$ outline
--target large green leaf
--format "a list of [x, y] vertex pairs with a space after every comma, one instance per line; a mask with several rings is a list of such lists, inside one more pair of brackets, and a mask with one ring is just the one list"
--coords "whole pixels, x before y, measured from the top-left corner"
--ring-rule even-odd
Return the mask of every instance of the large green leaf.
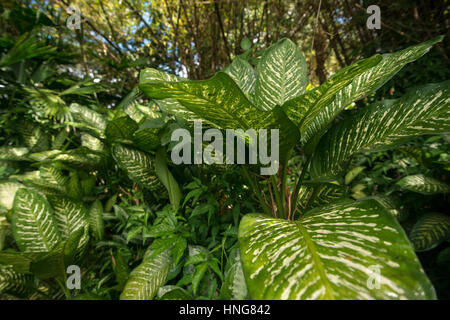
[[151, 300], [157, 292], [158, 288], [164, 284], [172, 264], [172, 255], [170, 250], [166, 250], [158, 255], [146, 258], [141, 264], [132, 271], [120, 297], [121, 300]]
[[26, 185], [31, 187], [47, 195], [59, 195], [65, 193], [68, 179], [63, 173], [60, 168], [55, 165], [51, 163], [45, 163], [40, 166], [37, 177], [30, 174], [30, 176], [21, 178], [23, 179]]
[[427, 213], [418, 220], [411, 231], [410, 235], [410, 239], [416, 251], [425, 251], [430, 250], [434, 248], [444, 241], [450, 238], [450, 216], [440, 213]]
[[57, 167], [54, 165], [50, 164], [46, 164], [39, 167], [40, 174], [40, 178], [43, 182], [48, 183], [50, 187], [51, 186], [63, 192], [66, 190], [66, 185], [68, 182], [68, 178], [67, 176], [63, 174], [62, 170]]
[[84, 229], [80, 229], [70, 235], [70, 237], [65, 240], [58, 243], [56, 247], [49, 252], [43, 254], [37, 259], [31, 262], [30, 267], [31, 272], [39, 278], [44, 279], [53, 278], [66, 279], [66, 271], [68, 266], [78, 263], [77, 257], [80, 253], [80, 249], [84, 246], [82, 242], [88, 235], [87, 225]]
[[260, 124], [268, 121], [271, 113], [264, 113], [259, 110], [248, 101], [228, 74], [219, 71], [213, 78], [208, 80], [194, 81], [176, 81], [172, 82], [147, 79], [139, 84], [141, 89], [148, 97], [156, 99], [162, 99], [171, 98], [176, 99], [187, 109], [196, 114], [201, 118], [209, 121], [215, 124], [221, 128], [240, 128], [246, 130], [250, 128], [258, 129], [260, 127], [253, 124]]
[[149, 97], [155, 99], [176, 99], [184, 108], [219, 128], [224, 129], [241, 129], [245, 130], [252, 129], [279, 129], [280, 153], [281, 162], [292, 147], [299, 140], [298, 130], [294, 124], [288, 119], [281, 108], [275, 108], [269, 112], [263, 112], [252, 104], [245, 96], [229, 75], [223, 72], [219, 72], [212, 78], [207, 80], [195, 81], [168, 81], [154, 80], [154, 78], [147, 79], [144, 75], [141, 75], [140, 89]]
[[169, 98], [171, 99], [163, 99], [155, 100], [158, 107], [164, 112], [174, 115], [178, 118], [180, 118], [191, 122], [200, 119], [195, 113], [191, 111], [186, 108], [175, 99]]
[[431, 119], [440, 118], [442, 114], [446, 114], [450, 111], [448, 107], [450, 100], [450, 80], [439, 84], [428, 85], [412, 91], [397, 100], [386, 100], [363, 109], [335, 126], [321, 140], [312, 160], [312, 174], [314, 178], [338, 174], [350, 156], [357, 152], [375, 150], [390, 147], [397, 144], [414, 135], [450, 131], [450, 118], [446, 115], [438, 127], [434, 121], [431, 127], [424, 123], [424, 119]]
[[450, 187], [445, 183], [437, 180], [431, 177], [428, 177], [422, 174], [413, 175], [407, 176], [398, 181], [397, 184], [402, 188], [411, 191], [427, 195], [431, 194], [442, 193], [450, 193]]
[[258, 76], [255, 91], [255, 102], [257, 106], [264, 110], [271, 110], [277, 105], [281, 106], [286, 102], [304, 93], [308, 82], [306, 61], [303, 55], [294, 43], [288, 39], [282, 39], [265, 51], [258, 64]]
[[140, 149], [148, 151], [157, 149], [161, 144], [161, 140], [159, 136], [160, 128], [144, 128], [146, 129], [141, 129], [136, 131], [133, 136], [133, 141], [137, 147], [141, 148]]
[[319, 87], [309, 91], [305, 94], [286, 103], [283, 107], [289, 117], [292, 121], [300, 126], [301, 136], [302, 141], [306, 146], [307, 153], [313, 152], [319, 140], [338, 113], [344, 109], [349, 104], [366, 96], [379, 88], [397, 73], [404, 65], [413, 61], [419, 58], [429, 51], [432, 46], [437, 42], [442, 41], [442, 36], [391, 54], [384, 54], [380, 62], [380, 57], [376, 55], [371, 58], [358, 62], [341, 70]]
[[298, 221], [291, 221], [277, 219], [257, 214], [246, 215], [242, 220], [239, 229], [239, 239], [246, 280], [252, 299], [436, 299], [434, 289], [425, 274], [406, 236], [394, 217], [374, 200], [355, 202], [348, 202], [318, 208], [310, 211]]
[[157, 190], [161, 185], [156, 175], [155, 168], [155, 161], [151, 158], [149, 154], [143, 152], [132, 148], [121, 145], [115, 145], [112, 149], [113, 156], [120, 168], [126, 172], [131, 179], [143, 187], [152, 190]]
[[[165, 112], [175, 115], [186, 120], [191, 120], [199, 119], [197, 115], [186, 108], [175, 99], [173, 98], [169, 98], [165, 99], [160, 99], [156, 100], [156, 103], [159, 108]], [[152, 68], [148, 68], [141, 71], [139, 81], [140, 85], [145, 83], [170, 82], [186, 81], [188, 79], [185, 79], [169, 74], [163, 72]]]
[[122, 249], [117, 250], [117, 254], [115, 254], [115, 262], [114, 271], [116, 278], [117, 284], [118, 282], [117, 288], [121, 291], [122, 291], [128, 279], [130, 274], [129, 265], [129, 261], [131, 257], [130, 252], [126, 249], [122, 248]]
[[46, 198], [37, 192], [31, 189], [21, 188], [16, 193], [13, 205], [12, 221], [11, 221], [14, 237], [19, 248], [25, 252], [47, 252], [54, 248], [61, 240], [61, 236], [58, 229], [53, 210]]

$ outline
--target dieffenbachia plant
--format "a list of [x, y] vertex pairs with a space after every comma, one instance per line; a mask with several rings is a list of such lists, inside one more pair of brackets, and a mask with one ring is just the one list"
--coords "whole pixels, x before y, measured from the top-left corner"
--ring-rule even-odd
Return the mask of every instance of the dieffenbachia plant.
[[[306, 91], [307, 82], [306, 63], [302, 54], [291, 40], [281, 40], [264, 52], [255, 69], [246, 61], [238, 57], [231, 65], [208, 80], [190, 81], [152, 69], [142, 70], [139, 87], [148, 97], [153, 98], [162, 110], [188, 120], [201, 119], [220, 129], [280, 129], [280, 171], [269, 178], [257, 180], [250, 167], [243, 166], [243, 172], [261, 205], [263, 212], [244, 216], [239, 227], [240, 254], [233, 267], [233, 274], [244, 274], [246, 288], [238, 290], [242, 283], [227, 280], [227, 292], [233, 292], [233, 282], [238, 292], [237, 297], [249, 296], [254, 299], [435, 299], [434, 289], [424, 272], [409, 241], [384, 197], [350, 201], [342, 177], [348, 162], [355, 153], [391, 148], [402, 143], [411, 137], [424, 134], [447, 133], [450, 128], [450, 81], [420, 87], [395, 100], [385, 100], [347, 114], [340, 113], [350, 104], [371, 94], [391, 78], [405, 65], [423, 56], [433, 45], [442, 40], [440, 37], [391, 54], [376, 55], [342, 69], [318, 87]], [[307, 156], [300, 173], [288, 170], [289, 160], [295, 149]], [[152, 270], [159, 270], [155, 260], [147, 262]], [[162, 264], [159, 269], [168, 272]]]

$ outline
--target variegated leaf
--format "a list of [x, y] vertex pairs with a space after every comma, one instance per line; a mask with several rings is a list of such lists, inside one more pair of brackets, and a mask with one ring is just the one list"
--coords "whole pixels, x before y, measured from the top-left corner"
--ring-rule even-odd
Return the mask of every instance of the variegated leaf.
[[[381, 148], [387, 148], [402, 142], [407, 138], [420, 134], [430, 133], [431, 128], [425, 127], [423, 119], [432, 119], [448, 112], [450, 99], [450, 80], [439, 84], [428, 85], [410, 92], [398, 100], [386, 100], [363, 109], [335, 126], [321, 140], [312, 160], [312, 176], [317, 179], [338, 174], [349, 157], [355, 153], [363, 151], [377, 150]], [[441, 123], [439, 127], [433, 127], [433, 132], [444, 132], [450, 130], [450, 117]]]
[[28, 149], [32, 152], [40, 152], [46, 150], [48, 150], [50, 146], [49, 142], [49, 138], [47, 134], [38, 126], [37, 126], [31, 122], [23, 121], [19, 127], [19, 131]]
[[430, 250], [434, 248], [444, 241], [450, 238], [450, 216], [440, 213], [427, 213], [418, 220], [411, 231], [410, 235], [410, 239], [416, 251], [425, 251]]
[[[328, 125], [324, 118], [330, 117], [330, 113], [336, 112], [335, 108], [340, 107], [339, 111], [343, 109], [347, 105], [333, 105], [334, 101], [337, 101], [341, 94], [346, 88], [350, 86], [354, 79], [378, 64], [382, 58], [378, 54], [373, 57], [359, 61], [347, 67], [342, 69], [320, 86], [308, 91], [304, 94], [300, 96], [290, 100], [283, 104], [282, 108], [286, 113], [289, 119], [295, 123], [303, 134], [311, 130], [318, 132]], [[302, 136], [302, 141], [307, 142], [311, 136]], [[315, 123], [314, 119], [318, 120]]]
[[428, 177], [422, 174], [414, 175], [404, 177], [396, 183], [402, 188], [411, 191], [427, 195], [431, 194], [444, 193], [450, 193], [450, 187], [446, 183], [442, 182], [430, 177]]
[[31, 153], [28, 155], [29, 159], [33, 160], [34, 161], [41, 161], [48, 160], [52, 159], [59, 154], [63, 153], [62, 152], [61, 150], [48, 150], [46, 151], [39, 152], [33, 153]]
[[233, 300], [241, 300], [248, 299], [248, 291], [243, 270], [241, 258], [239, 249], [235, 248], [229, 255], [225, 271], [225, 275], [221, 290], [221, 295], [224, 299]]
[[324, 205], [329, 204], [344, 198], [347, 192], [347, 187], [335, 184], [329, 183], [318, 183], [316, 184], [305, 184], [300, 187], [299, 194], [297, 200], [297, 206], [302, 212], [309, 209]]
[[82, 146], [94, 151], [102, 152], [104, 149], [104, 143], [99, 139], [90, 134], [84, 132], [82, 133], [81, 134], [81, 144]]
[[384, 54], [380, 62], [380, 57], [376, 56], [350, 66], [341, 70], [322, 85], [291, 101], [288, 101], [283, 107], [290, 119], [295, 123], [300, 125], [301, 136], [307, 152], [309, 154], [313, 152], [318, 142], [327, 129], [329, 125], [339, 112], [343, 110], [349, 104], [366, 96], [379, 88], [397, 73], [404, 65], [413, 61], [421, 57], [430, 50], [432, 46], [438, 42], [442, 41], [442, 37], [436, 38], [391, 54]]
[[188, 80], [183, 78], [170, 74], [151, 68], [147, 68], [143, 70], [142, 70], [140, 74], [139, 80], [139, 84], [150, 83], [162, 81], [167, 81], [174, 82]]
[[[159, 108], [165, 112], [175, 115], [186, 120], [193, 121], [200, 118], [194, 113], [186, 108], [174, 98], [167, 98], [165, 99], [159, 99], [155, 101]], [[148, 68], [141, 71], [139, 81], [140, 85], [147, 83], [166, 82], [178, 82], [187, 80], [152, 68]]]
[[39, 255], [39, 257], [31, 262], [30, 267], [31, 272], [40, 279], [57, 278], [61, 280], [65, 279], [67, 275], [67, 267], [71, 265], [81, 263], [79, 258], [86, 243], [84, 239], [88, 238], [88, 228], [86, 225], [85, 228], [78, 230], [70, 235], [70, 237], [65, 240], [60, 242], [50, 251]]
[[54, 138], [54, 139], [52, 142], [51, 148], [54, 150], [57, 150], [62, 148], [64, 143], [69, 135], [70, 131], [69, 128], [63, 128]]
[[15, 241], [20, 249], [25, 252], [47, 252], [54, 248], [61, 240], [61, 236], [58, 229], [53, 210], [46, 198], [37, 192], [31, 189], [21, 188], [16, 193], [13, 205], [13, 211], [11, 223]]
[[102, 136], [105, 129], [107, 125], [107, 121], [105, 116], [87, 107], [75, 103], [71, 104], [69, 109], [75, 120], [94, 132], [99, 136]]
[[[79, 201], [71, 199], [67, 197], [61, 196], [48, 196], [49, 201], [52, 206], [54, 210], [54, 218], [57, 223], [59, 232], [63, 240], [67, 240], [72, 235], [79, 230], [85, 228], [88, 224], [88, 220], [87, 211], [83, 204]], [[85, 242], [87, 240], [83, 238], [81, 242]]]
[[193, 300], [193, 298], [191, 294], [186, 290], [180, 287], [172, 285], [168, 285], [159, 288], [157, 294], [157, 299], [160, 300]]
[[90, 229], [91, 231], [98, 240], [102, 240], [103, 239], [104, 231], [103, 210], [102, 203], [97, 198], [92, 204], [89, 210], [89, 223]]
[[137, 107], [138, 104], [137, 100], [141, 98], [142, 98], [142, 94], [137, 86], [132, 89], [132, 90], [119, 104], [117, 107], [118, 110], [122, 110], [132, 119], [137, 122], [141, 121], [145, 116]]
[[161, 110], [169, 114], [175, 115], [177, 117], [191, 122], [200, 119], [198, 115], [197, 115], [193, 112], [187, 109], [175, 99], [169, 98], [167, 99], [162, 99], [156, 100], [156, 103], [160, 109]]
[[281, 106], [286, 102], [304, 93], [308, 82], [306, 61], [303, 55], [292, 41], [288, 39], [282, 39], [265, 51], [258, 63], [258, 77], [256, 82], [255, 95], [255, 102], [258, 107], [267, 111], [271, 110], [277, 105]]
[[128, 147], [121, 145], [115, 145], [112, 149], [113, 156], [120, 168], [126, 172], [131, 179], [143, 187], [152, 190], [157, 190], [161, 185], [161, 184], [156, 175], [155, 168], [155, 162], [147, 153]]
[[358, 166], [353, 168], [349, 171], [347, 173], [345, 176], [345, 185], [347, 185], [351, 183], [359, 174], [360, 173], [366, 168], [362, 166]]
[[128, 116], [123, 116], [108, 122], [105, 132], [106, 137], [109, 141], [120, 140], [131, 140], [135, 131], [139, 128], [138, 124]]
[[290, 221], [254, 214], [244, 216], [239, 227], [239, 241], [247, 284], [252, 299], [436, 299], [434, 288], [424, 272], [402, 228], [391, 214], [387, 212], [374, 200], [355, 202], [348, 202], [318, 208], [310, 211], [296, 221]]
[[134, 133], [133, 137], [133, 141], [137, 147], [141, 148], [143, 150], [148, 150], [148, 151], [157, 149], [161, 144], [161, 140], [158, 134], [159, 134], [160, 130], [159, 128], [146, 128], [144, 129], [138, 130]]
[[219, 72], [212, 78], [207, 80], [195, 81], [166, 81], [146, 79], [145, 75], [141, 75], [140, 89], [149, 97], [155, 99], [166, 99], [170, 98], [175, 99], [187, 110], [197, 115], [198, 117], [207, 121], [222, 129], [241, 129], [245, 130], [252, 129], [279, 129], [280, 153], [281, 162], [299, 138], [298, 131], [294, 124], [288, 119], [281, 108], [275, 108], [269, 112], [262, 112], [249, 101], [229, 75], [223, 72]]
[[59, 161], [64, 163], [72, 167], [83, 169], [90, 169], [97, 170], [99, 166], [101, 166], [104, 160], [104, 155], [98, 152], [89, 149], [85, 147], [78, 147], [80, 148], [70, 150], [56, 156], [52, 161]]
[[40, 178], [43, 182], [47, 183], [55, 188], [59, 190], [64, 191], [66, 190], [66, 185], [68, 182], [68, 178], [67, 176], [63, 174], [62, 170], [51, 164], [46, 164], [39, 167], [40, 174]]
[[0, 160], [21, 161], [29, 161], [29, 158], [26, 156], [29, 152], [28, 148], [22, 147], [10, 147], [6, 146], [4, 147], [0, 147]]
[[396, 199], [391, 196], [381, 195], [375, 195], [377, 196], [367, 197], [363, 199], [373, 199], [379, 203], [381, 205], [395, 217], [400, 222], [404, 221], [409, 215], [409, 211], [407, 211], [397, 198]]
[[172, 264], [171, 251], [167, 250], [158, 255], [145, 258], [143, 262], [131, 272], [124, 289], [120, 297], [121, 300], [151, 300], [157, 292], [158, 288], [164, 284]]

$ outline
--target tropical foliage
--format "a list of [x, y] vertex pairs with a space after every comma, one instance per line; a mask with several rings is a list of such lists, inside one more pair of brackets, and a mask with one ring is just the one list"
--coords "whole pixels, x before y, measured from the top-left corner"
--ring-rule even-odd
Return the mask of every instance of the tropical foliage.
[[[212, 73], [210, 78], [195, 81], [154, 68], [143, 68], [130, 91], [111, 83], [82, 79], [60, 68], [70, 57], [56, 52], [56, 47], [45, 43], [37, 30], [26, 30], [14, 41], [3, 40], [0, 63], [2, 96], [0, 166], [0, 293], [5, 297], [36, 299], [370, 299], [436, 299], [445, 288], [438, 283], [449, 259], [450, 218], [445, 210], [450, 186], [446, 183], [449, 167], [448, 136], [450, 129], [450, 80], [406, 88], [401, 95], [385, 97], [381, 94], [388, 82], [409, 64], [420, 59], [444, 40], [440, 36], [391, 53], [377, 54], [347, 65], [315, 86], [308, 77], [308, 62], [296, 43], [286, 37], [259, 51], [249, 40], [240, 42], [241, 52], [229, 65], [212, 75], [216, 67], [197, 75]], [[171, 139], [173, 131], [183, 128], [194, 135], [194, 121], [203, 120], [203, 129], [279, 129], [279, 161], [274, 175], [260, 175], [261, 161], [255, 164], [175, 164], [170, 157], [178, 142]], [[432, 259], [441, 272], [429, 272], [424, 254], [440, 251]], [[72, 267], [80, 268], [79, 285], [73, 285]], [[52, 27], [52, 22], [41, 18], [39, 26]], [[113, 103], [121, 89], [128, 93]], [[255, 145], [248, 139], [245, 145], [246, 152]]]

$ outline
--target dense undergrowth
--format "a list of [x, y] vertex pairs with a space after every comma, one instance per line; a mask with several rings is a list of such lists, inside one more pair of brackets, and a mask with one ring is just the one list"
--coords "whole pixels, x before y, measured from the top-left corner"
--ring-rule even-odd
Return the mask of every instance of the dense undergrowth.
[[[62, 68], [71, 56], [42, 41], [37, 30], [22, 34], [18, 39], [2, 39], [1, 73], [0, 224], [0, 291], [2, 298], [55, 299], [418, 299], [448, 298], [448, 280], [450, 219], [448, 215], [449, 125], [449, 81], [438, 81], [400, 90], [401, 95], [386, 94], [386, 83], [406, 65], [425, 55], [442, 37], [389, 54], [372, 56], [342, 69], [318, 87], [307, 86], [306, 60], [293, 42], [285, 38], [257, 54], [247, 47], [229, 66], [208, 80], [191, 81], [154, 69], [142, 69], [137, 87], [110, 106], [112, 85], [77, 78]], [[193, 120], [204, 120], [204, 129], [280, 129], [280, 155], [278, 171], [273, 175], [260, 175], [261, 164], [174, 164], [170, 155], [178, 143], [170, 138], [177, 128], [193, 132]], [[67, 287], [74, 280], [68, 266], [80, 267], [80, 287]]]

